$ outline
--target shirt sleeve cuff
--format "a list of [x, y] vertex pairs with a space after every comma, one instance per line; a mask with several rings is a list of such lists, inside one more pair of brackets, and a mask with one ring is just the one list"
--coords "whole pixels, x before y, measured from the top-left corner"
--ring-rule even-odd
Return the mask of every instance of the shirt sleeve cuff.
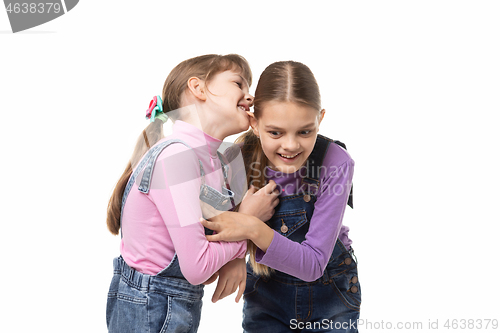
[[264, 252], [259, 248], [257, 248], [255, 257], [257, 263], [266, 264], [267, 261], [271, 260], [274, 256], [275, 248], [280, 246], [279, 245], [281, 236], [274, 230], [274, 235], [270, 245], [269, 246], [266, 252]]
[[239, 243], [241, 247], [240, 251], [237, 256], [237, 258], [244, 259], [246, 257], [247, 249], [247, 242], [246, 240], [244, 241], [237, 242]]

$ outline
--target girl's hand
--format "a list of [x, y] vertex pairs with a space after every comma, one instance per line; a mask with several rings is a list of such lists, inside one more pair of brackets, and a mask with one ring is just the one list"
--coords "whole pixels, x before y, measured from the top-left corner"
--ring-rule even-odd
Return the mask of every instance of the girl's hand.
[[207, 241], [225, 241], [229, 242], [234, 241], [240, 241], [248, 239], [252, 241], [256, 245], [264, 252], [266, 252], [274, 237], [274, 230], [272, 229], [262, 221], [253, 216], [234, 212], [225, 212], [210, 219], [210, 221], [200, 218], [202, 225], [209, 229], [213, 230], [217, 233], [213, 235], [206, 235]]
[[216, 280], [219, 275], [219, 272], [215, 272], [208, 280], [203, 283], [203, 285], [208, 285], [212, 283]]
[[274, 209], [279, 202], [279, 191], [276, 184], [273, 180], [270, 180], [268, 184], [259, 190], [257, 191], [255, 187], [252, 185], [243, 198], [239, 209], [239, 212], [257, 217], [262, 221], [268, 221], [274, 214]]
[[202, 218], [199, 219], [203, 226], [216, 232], [214, 235], [206, 235], [207, 241], [224, 241], [229, 242], [246, 240], [251, 238], [252, 230], [256, 222], [263, 223], [263, 222], [254, 217], [240, 213], [227, 211], [211, 218], [209, 221]]
[[246, 266], [245, 259], [234, 259], [223, 266], [219, 271], [219, 277], [216, 289], [214, 293], [212, 298], [212, 302], [214, 303], [226, 297], [233, 293], [239, 288], [239, 290], [234, 302], [238, 303], [245, 289], [246, 285]]

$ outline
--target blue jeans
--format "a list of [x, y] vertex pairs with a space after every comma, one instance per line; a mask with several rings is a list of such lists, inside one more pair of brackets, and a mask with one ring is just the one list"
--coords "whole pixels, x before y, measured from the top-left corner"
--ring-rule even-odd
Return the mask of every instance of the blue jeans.
[[176, 255], [170, 265], [158, 274], [154, 276], [140, 273], [127, 265], [121, 256], [113, 260], [114, 272], [108, 295], [106, 317], [108, 332], [124, 333], [169, 332], [196, 332], [198, 328], [201, 314], [203, 291], [203, 285], [194, 286], [182, 277]]
[[341, 242], [337, 240], [332, 256], [323, 276], [314, 282], [306, 282], [284, 273], [276, 271], [268, 277], [256, 276], [253, 272], [250, 265], [247, 266], [247, 281], [244, 296], [243, 319], [243, 326], [244, 332], [272, 333], [285, 332], [335, 332], [352, 333], [357, 332], [357, 321], [359, 317], [361, 300], [361, 291], [358, 279], [357, 264], [352, 256], [352, 250], [347, 251]]

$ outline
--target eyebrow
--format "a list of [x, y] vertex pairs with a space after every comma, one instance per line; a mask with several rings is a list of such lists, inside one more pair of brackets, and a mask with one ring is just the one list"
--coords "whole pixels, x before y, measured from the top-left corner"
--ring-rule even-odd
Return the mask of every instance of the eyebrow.
[[[266, 125], [265, 128], [268, 129], [278, 130], [282, 130], [283, 129], [279, 127], [274, 125]], [[301, 127], [301, 129], [310, 128], [308, 127], [312, 127], [316, 124], [314, 123], [309, 123], [311, 124], [303, 125], [305, 126]]]

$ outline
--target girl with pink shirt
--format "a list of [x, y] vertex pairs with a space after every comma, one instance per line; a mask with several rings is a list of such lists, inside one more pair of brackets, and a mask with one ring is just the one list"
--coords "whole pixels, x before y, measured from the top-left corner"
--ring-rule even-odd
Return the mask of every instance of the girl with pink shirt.
[[[129, 164], [118, 182], [109, 202], [107, 224], [111, 233], [122, 235], [120, 248], [121, 256], [114, 259], [114, 272], [108, 295], [106, 318], [109, 332], [196, 332], [200, 319], [204, 284], [210, 283], [220, 276], [213, 300], [225, 297], [239, 288], [237, 302], [245, 289], [246, 273], [244, 259], [246, 252], [246, 241], [232, 242], [208, 242], [200, 218], [211, 218], [215, 212], [230, 210], [240, 201], [231, 189], [231, 176], [227, 159], [217, 151], [225, 137], [244, 131], [249, 128], [249, 109], [254, 100], [248, 91], [252, 77], [248, 62], [239, 55], [206, 55], [183, 61], [173, 69], [165, 81], [162, 98], [157, 96], [151, 102], [146, 115], [150, 123], [140, 136]], [[278, 201], [274, 182], [257, 192], [249, 191], [241, 203], [238, 211], [265, 220], [270, 218]], [[169, 117], [174, 122], [172, 135], [163, 138], [163, 124]]]

